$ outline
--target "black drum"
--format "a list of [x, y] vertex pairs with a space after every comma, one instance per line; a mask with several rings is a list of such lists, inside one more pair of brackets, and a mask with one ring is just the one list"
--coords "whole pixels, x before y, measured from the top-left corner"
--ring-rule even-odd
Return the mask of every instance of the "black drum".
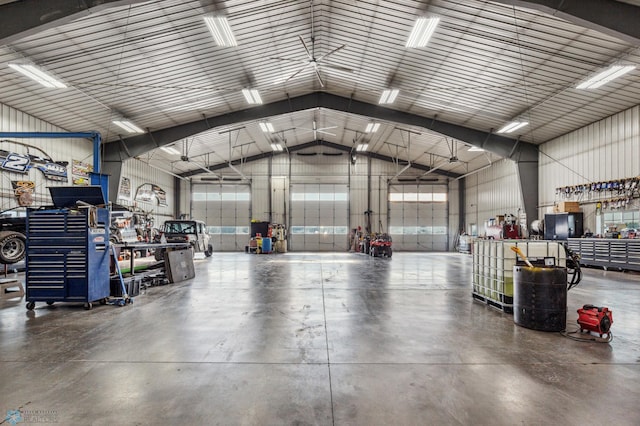
[[514, 296], [513, 307], [514, 321], [517, 325], [540, 331], [563, 331], [566, 327], [567, 303], [567, 270], [563, 267], [540, 267], [514, 266]]

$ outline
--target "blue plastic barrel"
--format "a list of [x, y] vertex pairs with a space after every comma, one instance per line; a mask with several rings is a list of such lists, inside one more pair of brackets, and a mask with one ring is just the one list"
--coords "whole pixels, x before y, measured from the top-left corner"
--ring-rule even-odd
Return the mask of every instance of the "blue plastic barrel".
[[271, 238], [267, 237], [264, 237], [262, 240], [262, 252], [265, 253], [270, 253], [272, 250], [272, 242]]

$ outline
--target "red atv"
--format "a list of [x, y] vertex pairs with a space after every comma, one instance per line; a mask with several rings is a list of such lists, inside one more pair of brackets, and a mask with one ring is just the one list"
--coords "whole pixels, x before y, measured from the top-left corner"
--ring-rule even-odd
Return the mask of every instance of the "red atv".
[[374, 257], [392, 257], [392, 238], [388, 234], [385, 233], [381, 234], [375, 234], [372, 239], [370, 243], [370, 247], [369, 254]]

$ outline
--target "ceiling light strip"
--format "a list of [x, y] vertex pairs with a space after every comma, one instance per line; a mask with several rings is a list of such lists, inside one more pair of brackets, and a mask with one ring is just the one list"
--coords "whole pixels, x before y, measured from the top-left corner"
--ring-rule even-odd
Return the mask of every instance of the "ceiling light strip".
[[395, 100], [399, 94], [399, 90], [397, 89], [387, 89], [385, 90], [384, 90], [379, 100], [379, 104], [392, 104]]
[[48, 88], [68, 88], [65, 84], [55, 78], [51, 75], [40, 69], [34, 65], [28, 64], [8, 64], [9, 67]]
[[604, 71], [583, 82], [576, 87], [578, 89], [596, 89], [609, 82], [635, 69], [637, 67], [634, 65], [613, 65]]
[[274, 127], [273, 126], [270, 122], [260, 122], [259, 125], [261, 129], [264, 133], [274, 133], [275, 131]]
[[376, 133], [380, 126], [380, 123], [368, 123], [365, 129], [365, 133]]
[[222, 47], [226, 47], [237, 46], [237, 42], [226, 17], [214, 16], [205, 16], [204, 20], [208, 28], [217, 44]]
[[439, 17], [431, 17], [429, 18], [423, 17], [417, 19], [406, 43], [405, 47], [412, 48], [425, 47], [428, 43], [436, 28], [439, 22]]
[[145, 131], [128, 120], [113, 120], [113, 123], [129, 133], [144, 133]]
[[497, 133], [511, 133], [529, 124], [528, 122], [524, 121], [513, 121], [504, 126], [499, 130], [498, 129]]
[[263, 102], [259, 93], [258, 90], [254, 89], [243, 89], [242, 92], [246, 100], [249, 104], [262, 104]]

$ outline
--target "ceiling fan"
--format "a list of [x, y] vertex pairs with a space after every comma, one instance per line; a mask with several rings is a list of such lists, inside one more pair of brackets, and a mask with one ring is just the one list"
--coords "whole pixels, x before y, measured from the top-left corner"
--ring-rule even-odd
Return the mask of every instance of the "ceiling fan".
[[344, 48], [346, 45], [342, 45], [334, 49], [323, 55], [316, 57], [315, 46], [314, 20], [313, 9], [313, 1], [311, 1], [310, 9], [311, 17], [311, 48], [310, 50], [301, 35], [298, 37], [304, 48], [307, 56], [307, 58], [302, 60], [278, 57], [272, 57], [271, 59], [302, 64], [301, 67], [285, 80], [285, 82], [289, 81], [308, 68], [312, 68], [321, 86], [324, 87], [325, 85], [320, 74], [320, 68], [322, 67], [347, 72], [354, 72], [354, 70], [350, 68], [331, 64], [324, 62], [329, 56]]
[[312, 128], [299, 128], [306, 131], [303, 133], [312, 132], [313, 132], [313, 136], [314, 140], [318, 140], [318, 136], [317, 138], [318, 133], [326, 134], [334, 137], [337, 135], [334, 133], [326, 131], [329, 130], [337, 128], [339, 126], [332, 126], [320, 128], [317, 127], [317, 124], [316, 115], [314, 111], [314, 115], [312, 124]]

